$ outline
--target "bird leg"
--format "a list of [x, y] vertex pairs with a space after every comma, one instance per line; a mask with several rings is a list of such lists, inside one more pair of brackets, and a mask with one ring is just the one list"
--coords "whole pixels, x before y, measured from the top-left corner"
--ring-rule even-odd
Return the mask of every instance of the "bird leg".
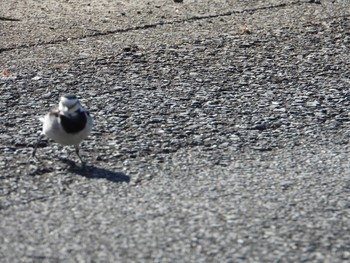
[[85, 163], [81, 157], [79, 151], [79, 145], [75, 145], [75, 151], [81, 162], [82, 167], [85, 167]]
[[31, 157], [33, 158], [37, 158], [35, 156], [37, 148], [40, 142], [44, 135], [45, 134], [40, 134], [36, 143], [33, 151]]

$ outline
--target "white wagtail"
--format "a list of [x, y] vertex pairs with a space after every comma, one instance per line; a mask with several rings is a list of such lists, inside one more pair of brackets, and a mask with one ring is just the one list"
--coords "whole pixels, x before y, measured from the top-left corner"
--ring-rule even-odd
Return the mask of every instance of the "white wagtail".
[[69, 95], [63, 95], [60, 99], [58, 109], [53, 110], [45, 115], [41, 120], [43, 124], [43, 128], [33, 151], [32, 156], [34, 159], [38, 145], [41, 141], [42, 137], [46, 135], [47, 137], [52, 139], [56, 142], [62, 145], [75, 145], [75, 151], [84, 167], [84, 163], [79, 153], [79, 145], [83, 139], [85, 139], [90, 133], [92, 129], [93, 122], [92, 118], [87, 111], [83, 108], [78, 99], [75, 95], [67, 94]]

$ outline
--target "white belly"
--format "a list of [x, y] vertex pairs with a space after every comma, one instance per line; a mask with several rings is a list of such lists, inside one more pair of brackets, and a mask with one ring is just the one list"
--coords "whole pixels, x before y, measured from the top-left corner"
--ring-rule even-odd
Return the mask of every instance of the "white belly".
[[82, 131], [75, 133], [67, 133], [62, 127], [60, 123], [60, 119], [49, 113], [44, 117], [43, 126], [43, 133], [49, 138], [50, 138], [56, 142], [61, 144], [64, 145], [79, 145], [83, 139], [85, 139], [90, 133], [92, 129], [92, 126], [93, 122], [91, 117], [88, 117], [88, 119], [87, 123], [85, 127]]

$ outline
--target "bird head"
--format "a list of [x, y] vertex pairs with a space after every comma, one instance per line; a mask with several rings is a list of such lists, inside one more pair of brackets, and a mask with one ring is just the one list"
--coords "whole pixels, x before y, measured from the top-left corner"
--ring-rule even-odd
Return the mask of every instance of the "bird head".
[[59, 110], [64, 113], [71, 113], [76, 111], [80, 109], [81, 107], [81, 105], [76, 95], [68, 94], [61, 96], [59, 106]]

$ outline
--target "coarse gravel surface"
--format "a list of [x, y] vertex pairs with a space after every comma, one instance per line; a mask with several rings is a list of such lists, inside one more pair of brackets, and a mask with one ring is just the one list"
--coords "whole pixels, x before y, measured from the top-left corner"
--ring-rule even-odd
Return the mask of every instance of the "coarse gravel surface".
[[[119, 1], [114, 5], [108, 0], [91, 1], [90, 6], [83, 1], [20, 1], [8, 0], [0, 12], [0, 25], [10, 30], [0, 32], [0, 262], [350, 262], [350, 130], [350, 83], [349, 78], [350, 18], [349, 1], [186, 1], [179, 3], [159, 1]], [[82, 154], [89, 164], [82, 170], [72, 147], [63, 147], [49, 140], [42, 140], [37, 151], [38, 160], [29, 159], [41, 127], [38, 118], [56, 106], [60, 95], [66, 93], [76, 93], [96, 121], [92, 134], [82, 144]]]

